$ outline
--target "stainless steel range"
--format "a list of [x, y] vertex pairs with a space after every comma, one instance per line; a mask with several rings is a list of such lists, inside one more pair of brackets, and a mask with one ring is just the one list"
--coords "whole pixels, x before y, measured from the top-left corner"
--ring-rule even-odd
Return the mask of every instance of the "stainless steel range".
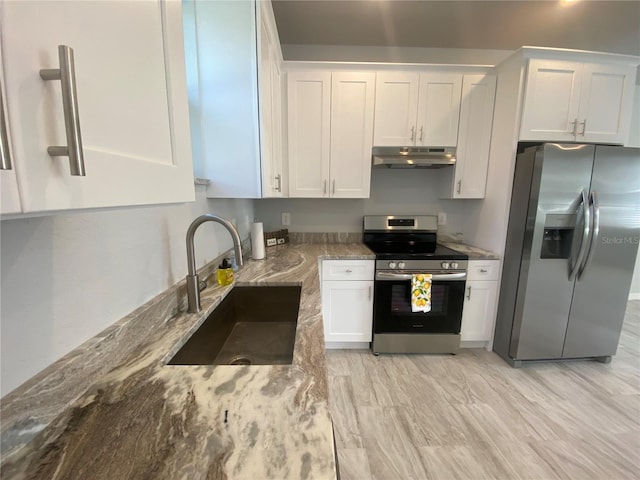
[[[374, 354], [385, 353], [455, 353], [459, 352], [460, 332], [468, 256], [437, 244], [437, 216], [364, 216], [364, 242], [376, 255], [376, 269], [374, 287], [374, 309], [372, 350]], [[430, 296], [431, 308], [429, 312], [413, 312], [411, 306], [412, 290], [411, 286], [413, 275], [431, 275]]]

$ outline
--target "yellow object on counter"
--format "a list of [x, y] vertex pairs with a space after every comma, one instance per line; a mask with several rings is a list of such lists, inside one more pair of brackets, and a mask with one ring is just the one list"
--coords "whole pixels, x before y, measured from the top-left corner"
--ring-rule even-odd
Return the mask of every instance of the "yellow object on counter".
[[233, 284], [234, 278], [234, 273], [233, 269], [226, 259], [224, 260], [217, 270], [217, 281], [218, 285], [224, 286]]
[[411, 282], [411, 304], [412, 312], [429, 312], [431, 309], [431, 292], [432, 274], [413, 274]]

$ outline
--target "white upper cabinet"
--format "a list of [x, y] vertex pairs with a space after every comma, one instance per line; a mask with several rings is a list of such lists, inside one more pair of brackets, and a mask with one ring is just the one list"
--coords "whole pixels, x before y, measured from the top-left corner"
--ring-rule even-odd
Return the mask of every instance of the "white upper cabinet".
[[[66, 2], [3, 2], [1, 21], [5, 99], [5, 119], [9, 128], [13, 159], [20, 195], [22, 213], [60, 210], [193, 201], [194, 194], [185, 75], [181, 2]], [[65, 45], [73, 48], [79, 125], [86, 176], [71, 176], [68, 156], [51, 157], [47, 152], [48, 146], [67, 146], [60, 80], [43, 80], [39, 72], [44, 69], [60, 69], [58, 45]], [[7, 210], [3, 191], [3, 212], [16, 211], [16, 205]]]
[[10, 127], [7, 121], [7, 114], [6, 105], [4, 101], [6, 97], [4, 86], [2, 68], [2, 49], [0, 49], [0, 139], [1, 143], [0, 158], [1, 163], [0, 167], [0, 214], [6, 214], [21, 213], [22, 211], [15, 168], [13, 160], [13, 154], [10, 140], [11, 136]]
[[453, 182], [445, 185], [446, 190], [444, 197], [449, 198], [484, 198], [489, 159], [490, 142], [492, 129], [496, 83], [496, 77], [492, 75], [465, 75], [463, 81], [457, 153], [457, 160], [454, 167]]
[[416, 120], [418, 108], [419, 80], [419, 73], [393, 72], [378, 72], [376, 80], [374, 146], [405, 146], [414, 145], [415, 137]]
[[288, 72], [288, 131], [289, 197], [367, 198], [370, 186], [375, 74], [368, 72], [340, 72], [307, 71], [305, 72]]
[[628, 137], [636, 72], [634, 67], [623, 65], [588, 63], [562, 60], [530, 59], [525, 90], [520, 140], [605, 142], [624, 144]]
[[330, 175], [331, 179], [331, 189], [330, 196], [334, 198], [368, 198], [370, 190], [372, 140], [373, 132], [375, 73], [359, 72], [333, 72], [332, 77], [331, 102]]
[[420, 83], [415, 146], [456, 146], [457, 142], [462, 88], [462, 74], [420, 73]]
[[196, 40], [188, 61], [192, 63], [189, 70], [194, 91], [191, 97], [192, 118], [196, 124], [193, 129], [194, 143], [202, 145], [202, 174], [211, 181], [206, 194], [212, 198], [257, 198], [282, 195], [283, 180], [281, 141], [281, 81], [279, 76], [282, 57], [271, 5], [269, 1], [194, 1], [192, 18], [185, 19], [193, 24]]
[[331, 72], [288, 72], [287, 77], [288, 101], [288, 149], [289, 171], [289, 197], [328, 197], [329, 187], [330, 138]]
[[375, 109], [374, 146], [455, 146], [457, 142], [462, 80], [462, 74], [399, 72], [378, 72], [377, 77]]

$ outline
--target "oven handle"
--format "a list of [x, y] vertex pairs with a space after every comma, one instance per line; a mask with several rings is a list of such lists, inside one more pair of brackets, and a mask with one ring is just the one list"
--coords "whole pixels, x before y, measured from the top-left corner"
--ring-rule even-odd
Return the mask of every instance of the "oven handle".
[[[385, 281], [396, 280], [411, 280], [412, 276], [412, 273], [402, 272], [404, 273], [399, 273], [382, 271], [378, 271], [375, 276], [375, 280]], [[432, 274], [432, 281], [455, 281], [466, 280], [466, 272], [456, 272], [454, 273]], [[424, 272], [415, 272], [418, 273], [426, 273]]]

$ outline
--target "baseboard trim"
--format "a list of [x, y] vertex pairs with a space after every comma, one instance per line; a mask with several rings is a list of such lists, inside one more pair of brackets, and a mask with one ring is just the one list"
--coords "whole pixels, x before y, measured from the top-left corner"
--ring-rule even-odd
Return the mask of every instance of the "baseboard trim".
[[370, 342], [326, 342], [325, 347], [327, 350], [332, 349], [370, 349]]

